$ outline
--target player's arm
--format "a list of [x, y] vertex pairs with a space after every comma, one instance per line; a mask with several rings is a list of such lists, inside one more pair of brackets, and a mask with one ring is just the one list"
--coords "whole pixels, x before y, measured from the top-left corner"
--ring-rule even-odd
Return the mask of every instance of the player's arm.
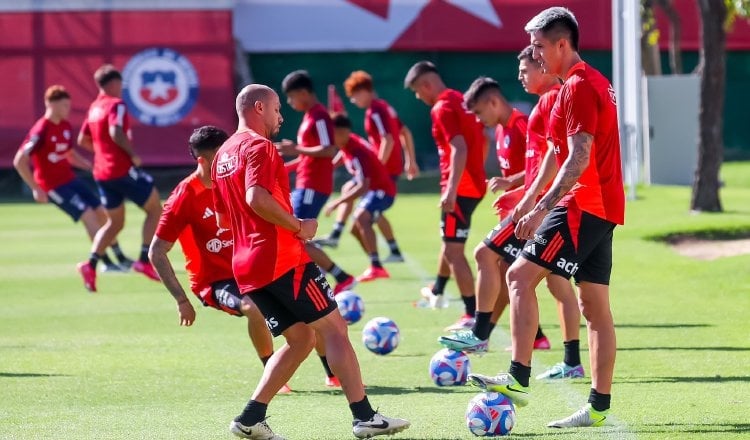
[[299, 157], [296, 158], [285, 162], [284, 166], [286, 171], [288, 175], [289, 174], [296, 172], [300, 159]]
[[555, 158], [554, 149], [551, 145], [547, 150], [539, 171], [536, 177], [530, 186], [526, 191], [523, 197], [514, 210], [513, 215], [513, 221], [516, 222], [533, 208], [534, 204], [538, 197], [556, 175], [559, 168]]
[[301, 146], [289, 140], [285, 140], [274, 144], [280, 153], [285, 156], [297, 156], [302, 154], [318, 158], [333, 158], [336, 154], [338, 150], [335, 146], [331, 145]]
[[134, 151], [132, 143], [125, 129], [126, 108], [124, 103], [120, 103], [115, 106], [109, 120], [109, 134], [112, 139], [131, 159], [134, 165], [139, 166], [142, 164], [139, 156]]
[[405, 171], [408, 180], [411, 180], [419, 175], [420, 171], [416, 158], [415, 148], [412, 134], [410, 129], [406, 125], [402, 125], [401, 129], [399, 134], [403, 148], [405, 159]]
[[490, 190], [494, 193], [501, 190], [506, 190], [514, 188], [519, 186], [524, 183], [525, 175], [525, 171], [521, 171], [508, 177], [494, 177], [489, 180], [488, 186]]
[[312, 239], [317, 231], [317, 221], [314, 219], [299, 219], [289, 213], [275, 200], [270, 192], [263, 187], [255, 185], [247, 189], [245, 199], [248, 206], [256, 212], [260, 217], [269, 222], [295, 233], [297, 237], [303, 240], [308, 240]]
[[158, 238], [160, 237], [154, 236], [149, 249], [149, 258], [160, 277], [164, 285], [177, 302], [178, 310], [180, 317], [180, 325], [189, 326], [195, 321], [196, 313], [177, 277], [167, 254], [172, 248], [174, 243]]
[[354, 185], [349, 188], [333, 201], [328, 203], [324, 209], [325, 215], [330, 215], [339, 205], [353, 201], [365, 194], [368, 190], [371, 182], [370, 178], [363, 177], [360, 175], [353, 178]]
[[386, 164], [392, 154], [393, 148], [395, 142], [393, 136], [389, 133], [384, 134], [386, 135], [381, 136], [381, 143], [380, 147], [378, 151], [378, 157], [381, 163]]
[[92, 165], [91, 161], [84, 157], [79, 153], [73, 149], [70, 149], [67, 155], [67, 159], [71, 165], [75, 167], [86, 171], [90, 171], [92, 169]]
[[88, 126], [88, 122], [85, 120], [78, 135], [77, 140], [78, 145], [84, 149], [90, 152], [94, 152], [93, 140]]
[[33, 177], [33, 173], [30, 161], [30, 153], [33, 146], [29, 147], [27, 143], [25, 146], [18, 150], [14, 157], [13, 164], [18, 173], [24, 182], [28, 185], [32, 192], [34, 200], [39, 203], [46, 203], [48, 199], [47, 195], [36, 182]]
[[452, 212], [454, 211], [459, 183], [465, 169], [467, 160], [467, 153], [468, 149], [464, 137], [460, 134], [451, 139], [449, 143], [451, 148], [450, 157], [450, 170], [445, 193], [441, 196], [441, 207], [444, 212]]

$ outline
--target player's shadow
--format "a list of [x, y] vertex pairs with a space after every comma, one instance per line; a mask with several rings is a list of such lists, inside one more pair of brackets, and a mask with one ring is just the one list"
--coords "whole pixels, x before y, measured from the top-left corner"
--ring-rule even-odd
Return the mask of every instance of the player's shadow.
[[[395, 395], [418, 394], [477, 394], [478, 389], [467, 386], [444, 387], [430, 386], [419, 386], [411, 387], [389, 386], [367, 385], [365, 389], [367, 395]], [[305, 390], [295, 389], [293, 394], [321, 394], [326, 395], [340, 393], [341, 389], [329, 389], [325, 390], [321, 389], [309, 390]]]
[[728, 433], [746, 433], [750, 432], [750, 423], [733, 423], [714, 423], [698, 424], [676, 423], [654, 424], [645, 424], [638, 428], [638, 433]]
[[614, 328], [633, 328], [637, 329], [644, 328], [665, 329], [680, 328], [678, 329], [687, 328], [703, 328], [714, 327], [714, 324], [698, 323], [647, 323], [639, 324], [635, 323], [627, 324], [629, 323], [621, 324], [616, 323]]
[[70, 375], [60, 374], [36, 373], [16, 373], [0, 372], [0, 378], [4, 377], [11, 378], [28, 378], [49, 377], [65, 377]]
[[749, 382], [750, 382], [750, 376], [708, 376], [686, 377], [674, 376], [672, 377], [643, 377], [621, 378], [614, 379], [616, 383], [636, 383], [640, 384], [647, 383], [704, 383], [708, 384], [713, 383]]
[[738, 352], [750, 351], [750, 347], [719, 346], [714, 346], [692, 347], [688, 346], [682, 347], [670, 347], [657, 346], [653, 347], [617, 347], [617, 351], [689, 351], [715, 351]]

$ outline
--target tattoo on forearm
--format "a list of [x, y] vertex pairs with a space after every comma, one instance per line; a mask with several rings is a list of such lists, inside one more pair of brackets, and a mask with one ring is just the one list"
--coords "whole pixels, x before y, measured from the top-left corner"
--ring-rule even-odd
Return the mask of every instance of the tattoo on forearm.
[[570, 153], [567, 159], [560, 169], [550, 189], [539, 202], [539, 206], [547, 210], [553, 209], [557, 204], [570, 190], [573, 187], [589, 164], [590, 155], [593, 142], [593, 136], [587, 133], [582, 132], [574, 135], [569, 138], [568, 142], [570, 146]]

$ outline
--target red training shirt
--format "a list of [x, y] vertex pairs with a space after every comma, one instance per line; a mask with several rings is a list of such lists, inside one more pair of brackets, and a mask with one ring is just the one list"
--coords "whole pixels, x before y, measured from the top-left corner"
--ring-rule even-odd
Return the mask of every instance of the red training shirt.
[[292, 213], [290, 197], [289, 179], [284, 167], [284, 161], [270, 140], [250, 130], [245, 130], [233, 134], [217, 152], [212, 168], [214, 204], [217, 212], [228, 217], [231, 224], [234, 244], [232, 263], [234, 276], [242, 293], [246, 293], [262, 288], [280, 277], [293, 268], [310, 261], [302, 242], [293, 232], [264, 220], [246, 202], [246, 191], [252, 187], [258, 186], [267, 190], [278, 204], [288, 213]]
[[579, 62], [569, 70], [550, 117], [550, 131], [558, 164], [562, 166], [569, 153], [567, 141], [568, 137], [584, 131], [594, 136], [589, 164], [571, 190], [560, 202], [560, 206], [566, 206], [574, 202], [580, 210], [617, 224], [624, 224], [624, 206], [625, 206], [615, 93], [610, 83], [601, 73], [584, 62]]
[[346, 146], [341, 150], [346, 168], [356, 181], [361, 181], [366, 178], [370, 178], [369, 191], [383, 191], [385, 195], [395, 197], [396, 191], [396, 186], [389, 173], [385, 165], [380, 162], [377, 156], [371, 149], [364, 139], [353, 133], [352, 133]]
[[467, 110], [461, 93], [452, 89], [446, 89], [438, 96], [438, 100], [431, 109], [432, 129], [432, 135], [437, 145], [440, 162], [441, 182], [441, 190], [445, 190], [447, 185], [451, 168], [451, 149], [450, 142], [454, 137], [462, 135], [466, 141], [467, 149], [466, 165], [459, 184], [457, 195], [465, 197], [480, 198], [484, 196], [486, 189], [486, 177], [484, 166], [486, 139], [483, 126], [477, 119], [475, 115]]
[[560, 85], [555, 85], [551, 89], [540, 96], [539, 100], [530, 113], [528, 120], [526, 148], [525, 163], [525, 174], [524, 187], [527, 191], [539, 173], [543, 159], [547, 153], [548, 148], [547, 137], [548, 139], [550, 114], [558, 95], [560, 89]]
[[96, 180], [107, 180], [119, 178], [125, 176], [133, 165], [131, 158], [120, 146], [116, 144], [110, 135], [109, 130], [110, 126], [121, 126], [126, 134], [130, 137], [130, 126], [126, 106], [123, 100], [119, 98], [100, 93], [91, 105], [80, 131], [91, 136], [94, 148], [94, 154], [93, 175]]
[[173, 243], [179, 240], [186, 262], [186, 267], [192, 292], [202, 297], [211, 293], [211, 284], [222, 280], [233, 279], [232, 264], [232, 255], [233, 241], [229, 230], [218, 228], [213, 201], [212, 191], [204, 185], [195, 171], [178, 184], [165, 203], [155, 235], [161, 239]]
[[505, 125], [498, 124], [495, 131], [496, 139], [496, 154], [503, 176], [508, 177], [524, 171], [525, 164], [527, 126], [528, 117], [518, 110], [514, 108], [508, 120]]
[[72, 127], [68, 121], [63, 120], [56, 124], [42, 116], [32, 127], [20, 147], [31, 159], [34, 180], [43, 191], [47, 192], [73, 180], [75, 176], [67, 156], [72, 146], [71, 139]]
[[404, 170], [403, 149], [401, 143], [400, 136], [401, 124], [395, 111], [385, 100], [379, 99], [373, 99], [365, 114], [365, 131], [367, 135], [372, 149], [378, 154], [381, 147], [382, 138], [389, 134], [391, 135], [394, 141], [390, 156], [385, 163], [389, 174], [393, 176], [400, 176]]
[[[295, 187], [299, 189], [311, 189], [330, 196], [333, 190], [333, 165], [330, 157], [322, 157], [318, 158], [307, 155], [301, 154], [296, 170], [297, 173]], [[297, 144], [306, 147], [312, 147], [320, 145], [332, 145], [333, 139], [333, 123], [326, 109], [321, 103], [317, 103], [305, 113], [297, 135]]]

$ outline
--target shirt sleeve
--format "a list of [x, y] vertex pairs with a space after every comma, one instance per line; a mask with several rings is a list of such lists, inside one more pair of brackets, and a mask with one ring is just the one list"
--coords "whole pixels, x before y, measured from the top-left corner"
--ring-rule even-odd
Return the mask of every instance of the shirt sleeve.
[[388, 134], [387, 125], [385, 125], [389, 122], [390, 116], [387, 111], [387, 110], [380, 106], [373, 106], [372, 112], [370, 114], [370, 118], [372, 123], [382, 138], [383, 137]]
[[320, 145], [325, 146], [332, 145], [333, 133], [333, 125], [331, 120], [326, 118], [320, 118], [315, 120], [315, 129]]
[[445, 141], [449, 142], [457, 136], [462, 135], [461, 128], [461, 116], [458, 109], [453, 108], [443, 105], [436, 110], [434, 120], [436, 125], [445, 137]]
[[186, 203], [184, 199], [186, 188], [181, 186], [173, 192], [167, 200], [164, 205], [162, 212], [155, 234], [158, 238], [172, 243], [176, 242], [187, 225], [184, 212]]
[[119, 102], [111, 108], [108, 120], [110, 126], [118, 126], [124, 129], [126, 128], [127, 111], [126, 106], [123, 102]]
[[591, 135], [595, 135], [598, 118], [598, 98], [596, 93], [590, 83], [583, 81], [578, 81], [573, 88], [568, 89], [569, 98], [565, 110], [567, 136], [571, 136], [581, 132], [585, 132]]
[[27, 156], [33, 153], [35, 149], [39, 146], [43, 138], [45, 128], [44, 124], [35, 124], [30, 130], [23, 142], [21, 148]]
[[272, 193], [275, 183], [275, 178], [276, 174], [273, 168], [274, 154], [279, 161], [281, 159], [270, 141], [265, 140], [249, 146], [244, 152], [245, 166], [245, 191], [255, 186], [259, 186]]

